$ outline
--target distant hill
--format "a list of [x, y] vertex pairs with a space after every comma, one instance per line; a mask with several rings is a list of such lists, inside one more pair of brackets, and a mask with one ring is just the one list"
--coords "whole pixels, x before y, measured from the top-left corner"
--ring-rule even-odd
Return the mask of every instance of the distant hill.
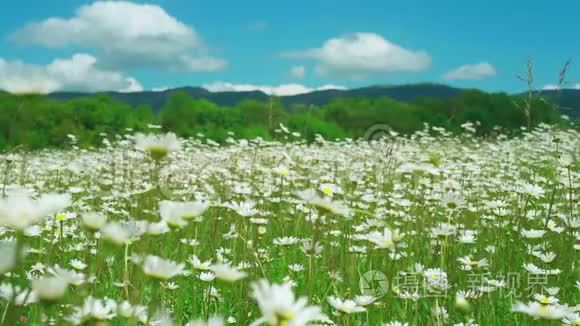
[[[422, 97], [427, 97], [444, 99], [457, 96], [463, 89], [432, 83], [386, 86], [373, 86], [343, 90], [322, 90], [304, 94], [278, 97], [287, 108], [295, 104], [316, 105], [324, 105], [337, 98], [355, 98], [359, 97], [372, 98], [388, 97], [403, 102], [410, 102]], [[242, 100], [251, 99], [261, 101], [267, 101], [270, 96], [260, 91], [231, 92], [211, 92], [201, 87], [182, 87], [158, 92], [148, 91], [130, 93], [106, 92], [110, 97], [134, 106], [145, 104], [150, 106], [156, 111], [161, 109], [171, 94], [176, 91], [181, 91], [196, 99], [204, 98], [222, 106], [233, 106]], [[565, 89], [560, 91], [554, 90], [543, 90], [535, 92], [535, 96], [541, 96], [556, 103], [561, 107], [562, 113], [574, 118], [580, 118], [580, 89]], [[46, 96], [59, 100], [68, 100], [95, 95], [93, 93], [64, 92], [56, 92]], [[513, 96], [525, 96], [524, 92]]]
[[536, 92], [535, 95], [542, 97], [555, 103], [559, 105], [562, 113], [569, 116], [573, 118], [580, 118], [580, 89], [563, 89], [559, 91], [557, 90], [544, 90]]
[[443, 99], [456, 96], [463, 90], [461, 89], [439, 84], [430, 84], [427, 83], [423, 84], [400, 85], [394, 86], [372, 86], [368, 87], [344, 90], [326, 90], [291, 96], [283, 97], [282, 100], [285, 104], [308, 104], [321, 105], [329, 103], [335, 98], [355, 98], [359, 97], [372, 98], [388, 97], [395, 100], [403, 102], [410, 102], [422, 97], [430, 97]]
[[[450, 98], [460, 93], [462, 89], [436, 84], [414, 84], [412, 85], [386, 86], [375, 86], [344, 90], [324, 90], [298, 95], [279, 97], [283, 104], [288, 107], [295, 104], [316, 105], [324, 105], [336, 98], [351, 98], [362, 97], [371, 98], [388, 97], [398, 101], [409, 102], [421, 97]], [[159, 110], [173, 92], [178, 91], [184, 92], [196, 99], [204, 98], [221, 106], [232, 106], [243, 100], [250, 99], [264, 101], [269, 99], [268, 95], [260, 91], [230, 92], [212, 92], [200, 87], [182, 87], [159, 92], [147, 91], [130, 93], [104, 92], [115, 99], [127, 103], [133, 106], [144, 104], [151, 106], [154, 110]], [[58, 92], [47, 95], [56, 100], [68, 100], [95, 95], [92, 93], [65, 92]]]

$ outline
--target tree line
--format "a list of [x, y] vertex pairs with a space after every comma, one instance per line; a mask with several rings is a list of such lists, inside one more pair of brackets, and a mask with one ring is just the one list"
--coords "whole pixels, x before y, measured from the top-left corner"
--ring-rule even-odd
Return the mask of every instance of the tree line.
[[79, 146], [99, 146], [104, 137], [113, 137], [119, 134], [150, 131], [150, 125], [159, 125], [165, 131], [171, 131], [182, 137], [197, 137], [201, 135], [218, 142], [224, 142], [228, 137], [273, 139], [280, 136], [276, 131], [281, 123], [308, 140], [313, 140], [317, 133], [328, 139], [361, 137], [368, 128], [375, 124], [386, 124], [399, 133], [408, 134], [424, 128], [425, 124], [443, 127], [452, 132], [461, 132], [461, 125], [468, 121], [479, 122], [477, 135], [489, 135], [499, 128], [508, 133], [517, 133], [524, 126], [542, 123], [562, 123], [558, 108], [546, 101], [534, 98], [529, 115], [522, 111], [519, 99], [504, 93], [486, 93], [475, 90], [468, 90], [455, 97], [446, 99], [422, 98], [410, 103], [399, 102], [388, 98], [338, 98], [326, 105], [318, 106], [300, 104], [285, 108], [276, 97], [264, 102], [252, 100], [244, 100], [232, 107], [219, 106], [205, 99], [195, 99], [182, 92], [174, 92], [158, 112], [145, 105], [133, 107], [103, 94], [67, 101], [59, 101], [36, 95], [16, 95], [0, 93], [0, 151], [8, 150], [17, 146], [33, 149], [67, 146], [69, 135], [74, 135]]

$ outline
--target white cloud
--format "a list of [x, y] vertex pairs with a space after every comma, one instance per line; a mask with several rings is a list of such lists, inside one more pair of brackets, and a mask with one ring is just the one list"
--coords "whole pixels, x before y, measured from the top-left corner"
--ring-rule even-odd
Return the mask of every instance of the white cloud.
[[316, 71], [322, 75], [342, 76], [356, 78], [362, 78], [370, 74], [406, 71], [418, 72], [430, 67], [431, 59], [427, 52], [409, 50], [390, 42], [380, 35], [372, 33], [355, 33], [327, 40], [320, 48], [309, 49], [302, 51], [282, 53], [285, 57], [311, 58], [318, 61]]
[[[547, 84], [542, 87], [542, 90], [557, 90], [561, 88], [557, 85], [553, 84]], [[576, 83], [576, 84], [570, 86], [570, 89], [580, 90], [580, 83]], [[563, 87], [566, 88], [568, 87]]]
[[150, 90], [153, 92], [163, 92], [170, 89], [171, 88], [167, 86], [164, 86], [160, 87], [155, 87]]
[[491, 77], [496, 75], [496, 71], [494, 67], [490, 64], [486, 62], [482, 62], [477, 64], [469, 65], [464, 65], [450, 71], [441, 77], [446, 80], [455, 80], [478, 79], [482, 79], [487, 77]]
[[295, 66], [290, 69], [290, 76], [293, 78], [300, 79], [304, 78], [306, 74], [306, 70], [305, 66]]
[[8, 62], [0, 58], [0, 90], [16, 93], [46, 93], [54, 91], [58, 89], [60, 85], [57, 81], [48, 77], [44, 68], [28, 65], [18, 61]]
[[180, 67], [183, 67], [190, 71], [199, 71], [208, 72], [222, 70], [227, 65], [226, 61], [221, 59], [209, 57], [203, 57], [195, 58], [185, 55], [180, 58], [180, 62], [177, 66], [173, 66], [172, 69], [176, 70], [180, 70]]
[[217, 82], [209, 84], [204, 84], [203, 87], [211, 92], [215, 92], [232, 91], [236, 92], [245, 91], [261, 91], [269, 95], [282, 96], [286, 96], [302, 94], [320, 90], [341, 89], [346, 89], [345, 87], [333, 85], [324, 85], [316, 88], [312, 88], [299, 84], [284, 84], [277, 86], [258, 85], [248, 84], [236, 84], [225, 82]]
[[44, 94], [59, 91], [85, 91], [89, 92], [110, 90], [127, 92], [138, 91], [143, 89], [137, 80], [116, 71], [102, 70], [96, 67], [97, 59], [89, 54], [77, 54], [68, 59], [56, 59], [46, 66], [24, 63], [20, 61], [6, 61], [0, 58], [0, 89], [14, 93], [39, 93]]
[[548, 84], [544, 86], [543, 85], [542, 90], [558, 90], [560, 86], [552, 84]]
[[140, 92], [144, 90], [142, 86], [135, 78], [129, 77], [125, 79], [129, 84], [126, 88], [118, 90], [121, 92], [127, 93], [136, 92]]
[[[171, 16], [162, 8], [156, 5], [140, 4], [123, 1], [99, 1], [92, 4], [81, 6], [74, 17], [68, 19], [53, 17], [42, 21], [29, 24], [12, 35], [12, 39], [18, 42], [49, 47], [58, 47], [77, 46], [88, 49], [96, 49], [100, 58], [99, 65], [112, 69], [142, 67], [151, 67], [172, 68], [178, 65], [179, 69], [193, 71], [210, 71], [224, 69], [225, 60], [212, 58], [208, 55], [206, 47], [198, 34], [190, 27]], [[211, 61], [210, 65], [201, 65], [200, 63]]]

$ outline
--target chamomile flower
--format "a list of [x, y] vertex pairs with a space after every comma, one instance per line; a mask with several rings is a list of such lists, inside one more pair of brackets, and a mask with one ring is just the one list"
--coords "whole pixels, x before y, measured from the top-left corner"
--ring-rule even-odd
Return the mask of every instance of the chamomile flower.
[[559, 302], [560, 301], [556, 298], [551, 296], [549, 297], [548, 297], [542, 294], [534, 294], [534, 299], [538, 302], [545, 305], [548, 304], [555, 304]]
[[388, 228], [384, 228], [383, 233], [375, 231], [372, 232], [367, 235], [367, 240], [373, 243], [377, 248], [386, 249], [391, 249], [395, 248], [397, 242], [398, 242], [402, 239], [402, 235], [399, 234], [398, 230], [392, 231]]
[[287, 246], [295, 244], [299, 242], [301, 240], [295, 237], [281, 237], [273, 240], [273, 242], [275, 245], [282, 246]]
[[526, 230], [525, 229], [521, 231], [521, 235], [526, 238], [531, 239], [541, 238], [546, 232], [545, 230], [536, 230], [534, 229]]
[[286, 176], [290, 174], [290, 170], [285, 166], [279, 166], [274, 168], [273, 167], [273, 171], [277, 174], [281, 176]]
[[66, 282], [75, 286], [79, 286], [83, 284], [87, 281], [87, 277], [82, 272], [78, 272], [74, 270], [70, 270], [60, 267], [58, 264], [51, 267], [46, 270], [53, 276], [63, 279]]
[[316, 306], [308, 306], [307, 298], [296, 298], [289, 283], [277, 284], [271, 284], [266, 280], [261, 280], [252, 285], [252, 295], [257, 302], [263, 316], [253, 322], [252, 325], [259, 325], [263, 323], [270, 325], [285, 325], [292, 326], [307, 325], [314, 321], [324, 320], [325, 316], [321, 311], [320, 307]]
[[161, 285], [164, 288], [168, 290], [175, 290], [179, 288], [179, 284], [178, 286], [175, 282], [162, 282]]
[[167, 280], [184, 273], [184, 264], [177, 263], [169, 260], [166, 260], [160, 257], [152, 255], [145, 256], [143, 263], [143, 272], [148, 276], [152, 278], [163, 280]]
[[174, 133], [168, 133], [164, 135], [155, 135], [151, 134], [147, 135], [143, 134], [137, 134], [135, 137], [135, 148], [142, 151], [146, 152], [155, 160], [160, 160], [164, 158], [169, 154], [173, 152], [177, 151], [181, 148], [181, 144]]
[[15, 241], [0, 240], [0, 257], [4, 257], [0, 261], [0, 275], [4, 274], [8, 272], [14, 268], [16, 263], [17, 257], [17, 246]]
[[203, 272], [199, 274], [199, 279], [205, 282], [209, 282], [213, 281], [216, 277], [216, 276], [214, 273], [210, 272]]
[[456, 260], [462, 264], [461, 269], [463, 270], [470, 271], [474, 269], [485, 269], [490, 266], [489, 265], [489, 261], [485, 258], [484, 258], [480, 260], [475, 260], [473, 259], [469, 256], [464, 256], [466, 257], [461, 257]]
[[86, 212], [88, 213], [81, 214], [81, 220], [83, 225], [90, 230], [95, 231], [99, 230], [100, 229], [104, 226], [107, 221], [107, 217], [105, 214], [94, 212]]
[[530, 302], [526, 304], [521, 302], [517, 302], [512, 308], [512, 312], [519, 312], [524, 313], [534, 318], [552, 320], [557, 320], [561, 319], [567, 315], [571, 312], [569, 308], [556, 304], [544, 304], [537, 302]]
[[259, 212], [256, 208], [256, 204], [255, 202], [250, 200], [245, 200], [247, 201], [239, 202], [230, 202], [224, 205], [224, 206], [233, 210], [238, 214], [241, 216], [246, 217], [251, 217], [258, 214]]
[[353, 299], [357, 304], [364, 307], [369, 305], [376, 301], [376, 298], [372, 296], [366, 295], [357, 295], [359, 296], [355, 296]]
[[245, 278], [248, 274], [235, 268], [227, 264], [217, 264], [210, 266], [210, 270], [215, 274], [216, 278], [229, 282], [234, 282], [241, 279]]
[[117, 245], [123, 245], [127, 243], [131, 238], [131, 234], [126, 225], [116, 222], [108, 223], [101, 228], [100, 232], [103, 239]]
[[534, 198], [539, 198], [544, 195], [544, 190], [542, 187], [535, 185], [527, 183], [524, 183], [518, 190], [520, 193], [525, 194]]
[[303, 265], [299, 264], [292, 264], [288, 266], [289, 270], [291, 270], [293, 272], [299, 272], [304, 270], [305, 269]]
[[87, 324], [94, 323], [98, 324], [105, 321], [113, 319], [117, 314], [117, 304], [114, 300], [107, 298], [101, 299], [97, 299], [89, 295], [84, 301], [82, 307], [73, 307], [73, 313], [65, 319], [75, 325]]
[[321, 211], [336, 215], [346, 215], [349, 213], [349, 209], [340, 201], [333, 201], [328, 198], [324, 198], [318, 195], [313, 189], [304, 191], [296, 193], [300, 199], [308, 204], [313, 206], [321, 210]]
[[31, 225], [39, 222], [50, 215], [58, 212], [67, 207], [71, 204], [71, 199], [69, 194], [51, 194], [43, 195], [36, 199], [34, 199], [24, 192], [14, 192], [9, 194], [6, 199], [0, 199], [0, 225], [7, 226], [16, 230], [23, 231]]
[[59, 277], [51, 276], [47, 276], [32, 280], [31, 285], [32, 289], [40, 300], [47, 301], [57, 301], [61, 299], [64, 295], [67, 289], [69, 284], [66, 280]]
[[301, 249], [306, 255], [311, 256], [316, 256], [320, 255], [323, 251], [323, 247], [320, 243], [316, 242], [315, 242], [311, 239], [303, 239]]
[[344, 313], [349, 314], [362, 312], [366, 311], [366, 308], [358, 304], [353, 300], [348, 299], [344, 300], [340, 298], [332, 296], [331, 296], [327, 298], [327, 299], [331, 306], [337, 310]]
[[572, 313], [568, 313], [562, 320], [563, 325], [567, 325], [576, 326], [580, 325], [580, 314], [577, 312], [570, 312]]
[[202, 262], [196, 255], [192, 255], [187, 261], [191, 264], [194, 269], [196, 269], [204, 271], [210, 270], [210, 269], [212, 262], [213, 261], [209, 260]]
[[427, 289], [431, 291], [438, 291], [447, 290], [450, 286], [448, 282], [447, 273], [442, 270], [438, 268], [432, 268], [424, 271], [423, 275]]
[[321, 185], [320, 183], [319, 189], [325, 196], [332, 197], [336, 194], [340, 194], [342, 193], [342, 189], [338, 186], [334, 184], [328, 183], [322, 183]]
[[85, 269], [88, 266], [80, 260], [76, 259], [72, 259], [69, 263], [74, 269], [81, 270]]
[[180, 228], [188, 224], [188, 220], [197, 218], [201, 216], [209, 206], [205, 203], [199, 202], [182, 202], [166, 201], [166, 200], [159, 203], [161, 219], [166, 222], [170, 226]]

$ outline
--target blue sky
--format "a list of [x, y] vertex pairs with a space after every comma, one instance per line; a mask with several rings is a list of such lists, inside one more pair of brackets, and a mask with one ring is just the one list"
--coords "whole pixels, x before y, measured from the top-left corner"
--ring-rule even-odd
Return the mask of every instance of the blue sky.
[[[490, 91], [517, 91], [524, 88], [514, 75], [524, 71], [527, 56], [533, 57], [536, 68], [536, 87], [556, 83], [559, 69], [567, 58], [575, 59], [580, 50], [578, 38], [580, 2], [571, 0], [558, 1], [558, 5], [547, 1], [354, 1], [323, 0], [307, 1], [210, 1], [160, 0], [124, 2], [99, 2], [64, 0], [3, 0], [0, 28], [0, 88], [16, 92], [37, 89], [41, 91], [74, 90], [133, 90], [194, 85], [205, 85], [214, 90], [255, 88], [260, 84], [267, 91], [281, 94], [301, 92], [326, 85], [356, 87], [374, 84], [396, 84], [422, 82], [439, 82], [461, 87], [475, 87]], [[580, 64], [573, 61], [569, 74], [570, 87], [580, 86]]]

